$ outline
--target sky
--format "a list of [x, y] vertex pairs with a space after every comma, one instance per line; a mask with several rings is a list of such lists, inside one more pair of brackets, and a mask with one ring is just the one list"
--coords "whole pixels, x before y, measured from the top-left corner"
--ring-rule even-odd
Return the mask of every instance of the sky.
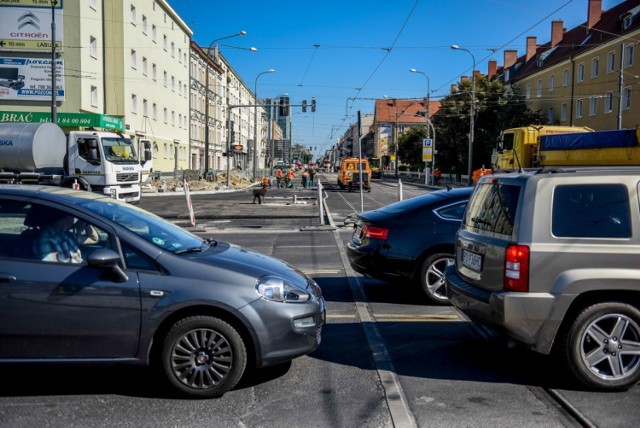
[[[193, 31], [193, 40], [206, 49], [217, 39], [246, 31], [246, 35], [218, 41], [220, 51], [252, 92], [256, 91], [259, 98], [272, 98], [288, 94], [292, 105], [315, 97], [317, 105], [316, 113], [302, 112], [300, 107], [292, 107], [292, 142], [311, 148], [316, 158], [338, 141], [349, 125], [357, 122], [357, 113], [373, 114], [375, 98], [424, 98], [428, 90], [431, 101], [443, 98], [462, 75], [470, 75], [474, 62], [481, 73], [486, 73], [490, 58], [502, 66], [504, 49], [516, 49], [519, 56], [525, 53], [526, 36], [536, 36], [539, 44], [548, 43], [551, 35], [551, 21], [560, 19], [568, 30], [587, 21], [587, 0], [290, 0], [168, 0], [170, 5]], [[622, 0], [602, 0], [602, 6], [605, 11], [622, 2]], [[453, 44], [469, 51], [450, 49]], [[412, 67], [425, 74], [409, 72]], [[259, 74], [274, 68], [274, 73]]]

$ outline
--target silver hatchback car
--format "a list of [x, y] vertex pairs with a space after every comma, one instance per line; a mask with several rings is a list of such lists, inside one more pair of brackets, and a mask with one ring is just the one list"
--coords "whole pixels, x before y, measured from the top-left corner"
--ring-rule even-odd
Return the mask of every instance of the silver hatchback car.
[[540, 170], [535, 172], [505, 173], [482, 177], [474, 191], [457, 234], [455, 262], [446, 272], [447, 293], [452, 304], [471, 319], [505, 332], [512, 338], [538, 352], [546, 354], [557, 348], [574, 375], [589, 387], [610, 390], [627, 389], [640, 381], [640, 167], [629, 168]]

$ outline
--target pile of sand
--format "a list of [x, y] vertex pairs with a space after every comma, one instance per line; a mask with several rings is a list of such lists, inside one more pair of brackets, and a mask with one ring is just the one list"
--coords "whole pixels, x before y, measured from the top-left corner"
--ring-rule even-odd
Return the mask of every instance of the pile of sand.
[[[188, 185], [191, 192], [200, 191], [211, 191], [237, 189], [244, 189], [250, 187], [253, 183], [249, 180], [232, 172], [230, 179], [230, 186], [227, 187], [226, 173], [218, 174], [213, 181], [199, 180], [187, 180]], [[173, 179], [159, 179], [157, 180], [149, 180], [142, 185], [143, 193], [172, 192], [184, 192], [184, 181]]]

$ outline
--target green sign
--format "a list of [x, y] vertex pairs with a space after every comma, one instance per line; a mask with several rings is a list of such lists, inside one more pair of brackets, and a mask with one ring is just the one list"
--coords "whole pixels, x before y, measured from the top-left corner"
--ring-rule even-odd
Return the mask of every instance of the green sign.
[[[57, 113], [57, 124], [62, 127], [91, 127], [107, 129], [116, 129], [123, 132], [123, 119], [106, 115], [89, 113], [62, 113]], [[0, 111], [0, 122], [16, 122], [45, 123], [50, 122], [51, 117], [50, 113], [36, 112]]]

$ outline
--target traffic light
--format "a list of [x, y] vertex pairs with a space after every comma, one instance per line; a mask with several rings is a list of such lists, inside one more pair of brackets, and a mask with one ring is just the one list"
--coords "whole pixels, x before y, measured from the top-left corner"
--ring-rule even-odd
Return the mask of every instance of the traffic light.
[[284, 96], [280, 98], [279, 116], [289, 116], [289, 97], [284, 97]]
[[302, 102], [302, 111], [303, 113], [307, 111], [307, 102], [308, 101], [304, 100]]
[[312, 97], [311, 104], [311, 111], [314, 112], [316, 111], [316, 100], [313, 98]]

